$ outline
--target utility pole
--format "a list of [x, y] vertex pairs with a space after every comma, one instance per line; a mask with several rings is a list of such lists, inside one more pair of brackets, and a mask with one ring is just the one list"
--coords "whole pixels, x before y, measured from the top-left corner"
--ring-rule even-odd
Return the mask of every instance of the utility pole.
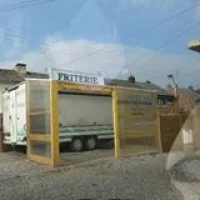
[[169, 74], [168, 77], [171, 81], [172, 79], [172, 82], [174, 86], [175, 101], [175, 112], [178, 113], [179, 113], [180, 110], [179, 105], [179, 97], [178, 86], [175, 80], [173, 75], [171, 74]]

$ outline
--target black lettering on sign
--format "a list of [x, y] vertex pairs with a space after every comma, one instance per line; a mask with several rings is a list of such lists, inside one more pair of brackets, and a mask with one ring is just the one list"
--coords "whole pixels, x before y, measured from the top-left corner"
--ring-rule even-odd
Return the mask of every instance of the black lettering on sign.
[[58, 73], [58, 80], [63, 81], [68, 81], [81, 83], [90, 84], [94, 84], [94, 85], [98, 84], [98, 78], [93, 76], [75, 75], [73, 74]]
[[118, 100], [118, 104], [132, 105], [152, 105], [152, 102], [144, 101], [136, 101], [122, 100]]
[[90, 83], [90, 78], [87, 76], [85, 76], [85, 83]]
[[93, 84], [94, 80], [93, 81], [93, 77], [89, 77], [90, 81], [88, 82], [91, 84]]
[[69, 77], [70, 75], [70, 81], [74, 82], [74, 75], [70, 74]]
[[98, 80], [95, 76], [94, 79], [94, 84], [98, 84]]
[[131, 112], [131, 115], [135, 115], [144, 116], [144, 113], [137, 111], [139, 112]]
[[90, 83], [93, 84], [97, 84], [98, 82], [97, 83], [97, 78], [95, 77], [90, 77]]
[[79, 82], [78, 79], [79, 76], [78, 75], [74, 75], [75, 80], [74, 78], [75, 82]]
[[64, 78], [64, 74], [62, 73], [58, 73], [58, 80], [62, 80]]
[[84, 76], [82, 75], [79, 76], [80, 83], [84, 83]]
[[69, 81], [69, 74], [64, 74], [64, 79], [65, 81]]
[[128, 100], [118, 100], [118, 104], [130, 104], [130, 101]]
[[94, 84], [94, 78], [92, 77], [90, 77], [90, 84]]

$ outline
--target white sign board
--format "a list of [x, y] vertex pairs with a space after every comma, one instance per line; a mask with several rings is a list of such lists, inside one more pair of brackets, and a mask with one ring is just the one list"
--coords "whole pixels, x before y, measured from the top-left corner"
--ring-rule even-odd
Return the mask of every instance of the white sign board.
[[183, 140], [184, 148], [186, 152], [190, 152], [194, 151], [194, 144], [193, 131], [191, 130], [187, 130], [187, 131], [183, 129], [182, 132], [183, 136]]
[[96, 85], [104, 85], [104, 80], [103, 76], [99, 75], [83, 73], [79, 72], [75, 72], [66, 70], [50, 69], [50, 78], [51, 80], [55, 80], [66, 81], [73, 82], [81, 84]]
[[182, 131], [183, 135], [183, 141], [184, 145], [191, 144], [193, 144], [194, 140], [193, 142], [193, 134], [192, 130], [189, 130], [187, 131], [183, 129]]

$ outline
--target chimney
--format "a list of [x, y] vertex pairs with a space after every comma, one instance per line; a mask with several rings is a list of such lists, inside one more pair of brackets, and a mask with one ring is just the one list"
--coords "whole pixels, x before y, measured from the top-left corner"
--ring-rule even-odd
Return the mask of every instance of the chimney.
[[146, 80], [145, 82], [146, 84], [150, 84], [152, 83], [148, 80]]
[[18, 73], [19, 73], [23, 75], [27, 74], [26, 73], [26, 64], [21, 63], [17, 63], [15, 66], [14, 70]]
[[136, 81], [135, 77], [132, 75], [131, 74], [128, 78], [128, 81], [132, 83], [135, 83]]

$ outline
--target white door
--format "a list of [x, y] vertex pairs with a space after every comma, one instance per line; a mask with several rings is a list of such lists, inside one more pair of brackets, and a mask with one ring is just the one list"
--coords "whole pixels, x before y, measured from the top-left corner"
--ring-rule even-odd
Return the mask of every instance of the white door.
[[15, 90], [14, 90], [10, 92], [10, 114], [9, 118], [10, 122], [10, 132], [11, 136], [10, 137], [10, 141], [11, 143], [15, 143], [16, 141], [16, 101], [15, 94]]

